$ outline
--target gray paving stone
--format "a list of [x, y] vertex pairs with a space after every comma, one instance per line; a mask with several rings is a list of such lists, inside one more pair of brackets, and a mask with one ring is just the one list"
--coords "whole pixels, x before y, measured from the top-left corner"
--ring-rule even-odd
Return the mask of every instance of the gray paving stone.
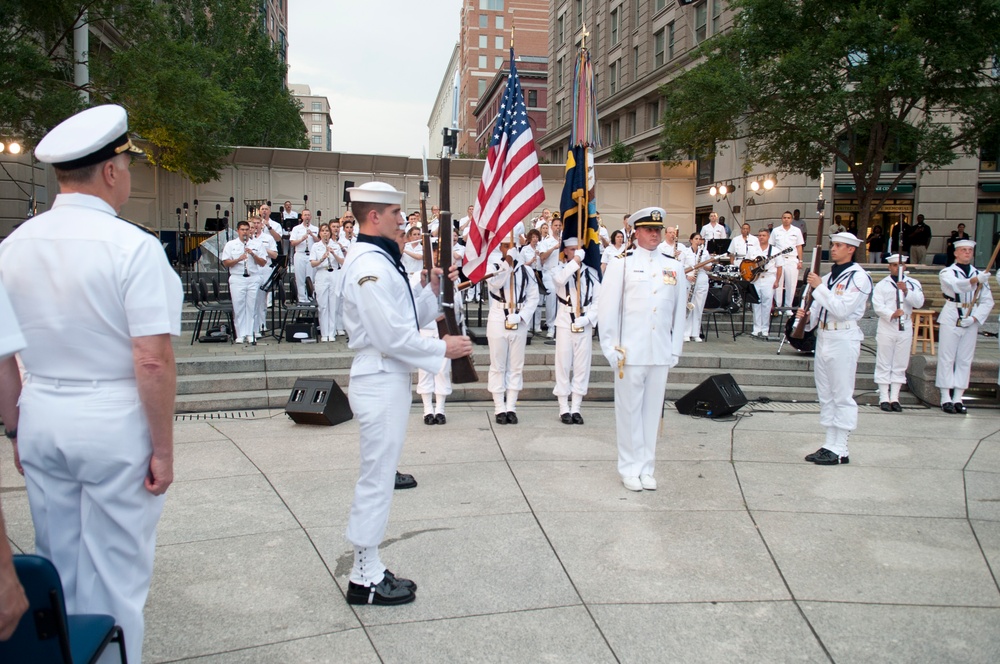
[[967, 521], [955, 519], [922, 519], [916, 518], [754, 512], [754, 516], [775, 560], [798, 600], [981, 606], [1000, 606], [1000, 596]]
[[219, 431], [209, 421], [182, 421], [174, 423], [174, 444], [181, 444], [223, 440], [227, 438], [225, 434]]
[[375, 664], [381, 661], [370, 641], [362, 629], [357, 628], [340, 632], [296, 639], [279, 643], [235, 650], [214, 655], [193, 658], [186, 660], [198, 664], [273, 664], [277, 662], [283, 662], [299, 664], [336, 664], [346, 662], [361, 664]]
[[1000, 438], [995, 437], [991, 437], [982, 441], [975, 450], [966, 466], [966, 470], [973, 471], [995, 473], [1000, 473]]
[[1000, 522], [972, 520], [970, 523], [975, 533], [984, 555], [993, 573], [994, 579], [1000, 579]]
[[719, 662], [825, 662], [829, 661], [796, 607], [791, 601], [773, 602], [714, 602], [710, 603], [598, 605], [590, 607], [594, 617], [621, 662], [655, 661], [715, 664]]
[[185, 443], [184, 454], [175, 454], [174, 475], [174, 482], [200, 480], [245, 475], [258, 475], [259, 471], [240, 449], [229, 439], [196, 443]]
[[968, 506], [968, 515], [970, 519], [1000, 521], [1000, 481], [996, 474], [969, 471], [965, 473], [965, 478]]
[[847, 664], [865, 664], [873, 662], [908, 664], [918, 663], [961, 662], [965, 664], [993, 664], [1000, 660], [1000, 610], [962, 607], [928, 607], [802, 602], [802, 608], [836, 662]]
[[636, 512], [541, 513], [537, 516], [584, 600], [589, 603], [625, 603], [774, 600], [790, 598], [760, 538], [745, 512]]

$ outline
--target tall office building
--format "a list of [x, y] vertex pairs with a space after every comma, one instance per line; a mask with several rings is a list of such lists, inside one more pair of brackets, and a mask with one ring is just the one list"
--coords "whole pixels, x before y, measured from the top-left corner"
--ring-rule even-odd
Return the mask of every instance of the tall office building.
[[309, 144], [309, 149], [313, 151], [332, 151], [332, 146], [330, 104], [328, 98], [324, 96], [312, 95], [310, 86], [302, 84], [291, 84], [289, 88], [294, 98], [301, 103], [300, 112]]

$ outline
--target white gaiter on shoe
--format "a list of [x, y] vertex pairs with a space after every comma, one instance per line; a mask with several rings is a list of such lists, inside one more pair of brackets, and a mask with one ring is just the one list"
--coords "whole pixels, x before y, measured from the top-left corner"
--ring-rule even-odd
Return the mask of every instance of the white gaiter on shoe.
[[898, 402], [902, 384], [898, 383], [890, 384], [890, 389], [889, 402]]
[[569, 412], [569, 406], [568, 397], [564, 396], [558, 396], [559, 410], [560, 415]]
[[494, 393], [493, 397], [495, 409], [495, 414], [504, 413], [506, 412], [504, 397], [504, 393]]
[[950, 388], [941, 388], [940, 391], [941, 399], [941, 403], [943, 404], [952, 402], [951, 392]]
[[573, 393], [572, 400], [571, 413], [579, 413], [583, 398], [583, 395]]
[[516, 412], [516, 403], [519, 392], [518, 390], [507, 389], [506, 395], [507, 411], [509, 412]]
[[445, 406], [447, 395], [441, 394], [435, 394], [435, 414], [444, 414], [445, 410]]
[[423, 403], [424, 415], [433, 414], [434, 410], [432, 400], [432, 394], [421, 394], [422, 402]]
[[954, 403], [962, 403], [965, 390], [964, 388], [953, 388], [953, 399]]
[[881, 403], [890, 401], [890, 385], [881, 383], [879, 383], [878, 386], [879, 398], [879, 402]]
[[350, 576], [350, 582], [365, 586], [373, 585], [382, 581], [386, 567], [381, 562], [377, 546], [362, 547], [354, 546], [354, 564]]

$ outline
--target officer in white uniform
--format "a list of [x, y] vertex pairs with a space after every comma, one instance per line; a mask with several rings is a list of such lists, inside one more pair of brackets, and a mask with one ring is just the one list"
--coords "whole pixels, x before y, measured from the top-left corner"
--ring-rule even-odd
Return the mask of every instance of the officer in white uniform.
[[724, 225], [719, 222], [719, 215], [713, 211], [709, 217], [709, 223], [704, 225], [700, 230], [700, 234], [705, 241], [716, 239], [725, 239], [728, 235], [727, 231]]
[[315, 286], [321, 336], [321, 341], [325, 342], [336, 341], [338, 325], [336, 316], [339, 297], [336, 287], [336, 278], [344, 258], [340, 245], [332, 239], [332, 232], [329, 224], [324, 223], [319, 226], [319, 241], [313, 244], [310, 255], [310, 266], [315, 272], [314, 286]]
[[547, 338], [554, 338], [555, 334], [554, 324], [557, 313], [557, 301], [554, 284], [552, 278], [559, 267], [559, 255], [560, 251], [562, 222], [555, 218], [550, 225], [550, 233], [542, 238], [538, 243], [537, 250], [542, 263], [541, 270], [543, 285], [546, 291], [544, 296], [545, 322], [541, 329], [547, 329]]
[[569, 237], [564, 240], [565, 263], [553, 278], [560, 309], [556, 317], [555, 384], [553, 391], [559, 402], [560, 420], [565, 424], [584, 424], [580, 408], [589, 386], [593, 343], [593, 330], [597, 320], [597, 307], [601, 276], [591, 267], [582, 264], [585, 256], [584, 250], [578, 248], [579, 242], [577, 237]]
[[60, 574], [69, 613], [112, 614], [125, 633], [128, 660], [141, 663], [144, 632], [143, 609], [152, 577], [156, 530], [166, 491], [173, 479], [173, 421], [176, 371], [170, 337], [179, 335], [182, 287], [154, 233], [116, 216], [131, 194], [130, 152], [136, 152], [128, 138], [127, 115], [121, 106], [105, 105], [85, 110], [57, 125], [39, 143], [34, 154], [39, 162], [52, 164], [61, 190], [50, 210], [23, 223], [0, 246], [0, 277], [30, 345], [20, 355], [27, 373], [19, 401], [18, 445], [35, 532], [35, 552], [51, 560]]
[[519, 255], [507, 236], [500, 242], [499, 255], [491, 256], [489, 273], [494, 275], [486, 280], [490, 299], [490, 307], [487, 323], [487, 336], [490, 354], [490, 367], [488, 377], [488, 389], [493, 397], [495, 409], [495, 421], [499, 424], [517, 424], [516, 405], [517, 398], [523, 386], [523, 372], [527, 334], [539, 300], [536, 276], [520, 262]]
[[853, 397], [857, 364], [864, 335], [858, 324], [864, 313], [873, 288], [871, 278], [854, 260], [854, 253], [862, 241], [851, 233], [845, 232], [830, 235], [830, 256], [834, 264], [830, 274], [823, 277], [810, 272], [807, 277], [813, 296], [812, 308], [807, 312], [801, 309], [796, 314], [797, 319], [809, 315], [808, 329], [817, 329], [814, 367], [815, 379], [820, 407], [820, 422], [826, 431], [826, 443], [804, 459], [819, 465], [849, 464], [848, 436], [857, 426], [858, 407]]
[[778, 253], [778, 249], [769, 243], [770, 235], [766, 229], [757, 232], [758, 248], [751, 248], [746, 258], [753, 259], [760, 257], [764, 257], [766, 261], [764, 268], [753, 281], [753, 285], [759, 297], [759, 303], [752, 305], [753, 317], [753, 328], [751, 336], [768, 339], [774, 291], [780, 282], [783, 269], [780, 264], [781, 258], [772, 258]]
[[[688, 308], [687, 322], [684, 340], [689, 341], [702, 342], [701, 333], [701, 321], [709, 288], [709, 273], [711, 265], [705, 265], [694, 270], [691, 269], [708, 260], [711, 256], [705, 248], [702, 235], [695, 233], [690, 236], [691, 248], [685, 251], [682, 261], [684, 266], [689, 289], [693, 291], [688, 293], [688, 300], [692, 306]], [[686, 270], [692, 270], [688, 275]]]
[[309, 264], [309, 255], [313, 243], [318, 240], [319, 229], [312, 223], [312, 212], [306, 208], [300, 215], [302, 222], [294, 227], [290, 233], [289, 239], [291, 250], [293, 254], [293, 266], [298, 302], [304, 303], [309, 301], [305, 280], [307, 276], [313, 278], [313, 271]]
[[755, 250], [759, 252], [761, 246], [757, 236], [752, 235], [750, 225], [745, 223], [741, 227], [741, 234], [731, 240], [728, 248], [728, 252], [731, 256], [733, 265], [737, 266]]
[[471, 355], [472, 343], [467, 337], [447, 336], [442, 340], [420, 336], [420, 327], [441, 315], [437, 297], [437, 275], [429, 275], [429, 286], [412, 287], [401, 267], [401, 255], [397, 239], [404, 223], [400, 208], [406, 194], [385, 183], [371, 182], [349, 189], [354, 214], [360, 224], [360, 233], [344, 264], [344, 313], [350, 348], [356, 352], [350, 372], [349, 401], [360, 427], [360, 470], [345, 536], [354, 545], [354, 560], [346, 600], [352, 604], [401, 604], [414, 600], [416, 587], [412, 581], [395, 577], [380, 560], [378, 548], [385, 535], [398, 464], [406, 431], [411, 393], [411, 370], [417, 366], [437, 374], [447, 359]]
[[782, 268], [782, 279], [774, 292], [775, 305], [781, 307], [791, 307], [794, 299], [796, 287], [799, 279], [799, 271], [802, 266], [802, 255], [804, 240], [802, 233], [796, 226], [792, 225], [792, 212], [785, 211], [782, 215], [782, 224], [771, 231], [770, 242], [778, 250], [783, 250], [789, 247], [794, 247], [793, 252], [785, 255], [783, 259], [778, 259]]
[[912, 326], [912, 311], [923, 306], [924, 298], [921, 283], [900, 273], [901, 260], [904, 265], [908, 257], [894, 254], [887, 258], [890, 274], [875, 285], [872, 297], [872, 307], [879, 318], [876, 335], [877, 347], [874, 380], [878, 387], [881, 411], [902, 412], [899, 397], [900, 389], [906, 382], [906, 371], [910, 360], [913, 331]]
[[683, 263], [685, 259], [686, 254], [689, 250], [684, 244], [677, 240], [678, 227], [667, 226], [664, 231], [664, 239], [656, 249], [660, 252]]
[[272, 262], [278, 255], [277, 243], [265, 225], [267, 223], [257, 215], [250, 218], [251, 226], [251, 237], [248, 243], [252, 248], [255, 254], [264, 258], [265, 262], [259, 269], [257, 273], [258, 288], [255, 293], [254, 331], [259, 332], [266, 330], [267, 301], [269, 292], [260, 288], [270, 279], [273, 269]]
[[[979, 328], [987, 319], [992, 309], [994, 302], [990, 288], [988, 272], [978, 270], [971, 264], [975, 242], [971, 240], [959, 240], [954, 243], [955, 262], [938, 273], [941, 289], [946, 301], [938, 317], [939, 329], [938, 362], [935, 384], [940, 390], [942, 411], [949, 413], [965, 414], [967, 410], [963, 402], [964, 391], [968, 386]], [[977, 303], [975, 292], [982, 285]]]
[[263, 255], [259, 255], [250, 244], [250, 222], [241, 220], [237, 225], [238, 237], [227, 242], [220, 256], [222, 263], [230, 272], [229, 285], [235, 320], [235, 343], [241, 343], [245, 340], [249, 343], [256, 343], [256, 333], [254, 323], [259, 283], [258, 272], [265, 262]]
[[602, 352], [612, 366], [615, 379], [615, 409], [618, 449], [618, 470], [625, 488], [634, 491], [655, 490], [657, 485], [654, 475], [656, 438], [662, 412], [669, 369], [677, 365], [682, 352], [685, 323], [687, 287], [682, 264], [658, 251], [665, 214], [663, 208], [649, 207], [634, 213], [628, 221], [634, 227], [637, 247], [610, 262], [603, 279], [598, 306], [599, 337]]

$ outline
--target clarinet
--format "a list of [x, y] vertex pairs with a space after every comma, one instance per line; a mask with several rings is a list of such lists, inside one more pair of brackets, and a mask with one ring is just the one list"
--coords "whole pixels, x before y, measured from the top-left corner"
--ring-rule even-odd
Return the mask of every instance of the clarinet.
[[330, 249], [329, 240], [323, 242], [327, 254], [326, 258], [327, 266], [326, 271], [332, 272], [333, 270], [330, 258]]
[[[243, 277], [248, 278], [250, 275], [248, 269], [249, 256], [245, 257], [243, 262], [244, 264], [244, 268]], [[247, 248], [247, 242], [244, 242], [244, 251], [245, 255], [249, 250]]]

